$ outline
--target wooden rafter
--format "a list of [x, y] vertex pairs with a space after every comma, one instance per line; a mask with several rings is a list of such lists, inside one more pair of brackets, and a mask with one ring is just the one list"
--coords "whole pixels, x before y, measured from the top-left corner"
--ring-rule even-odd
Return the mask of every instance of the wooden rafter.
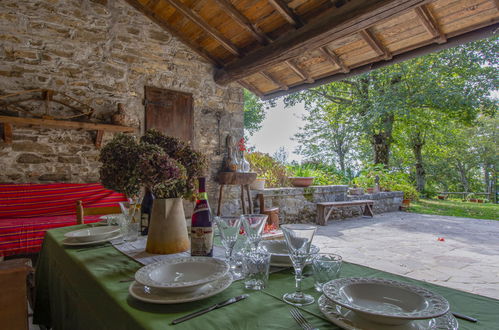
[[376, 61], [382, 58], [378, 58], [370, 61], [364, 61], [364, 63], [358, 63], [356, 67], [352, 67], [350, 72], [345, 74], [341, 73], [332, 75], [326, 75], [322, 78], [316, 77], [315, 82], [309, 85], [302, 84], [290, 87], [288, 91], [278, 91], [280, 90], [266, 92], [262, 99], [267, 100], [283, 96], [288, 94], [293, 93], [309, 88], [318, 86], [336, 81], [340, 81], [373, 70], [401, 62], [430, 53], [457, 46], [465, 43], [490, 37], [495, 34], [499, 27], [499, 19], [493, 19], [492, 24], [483, 22], [448, 34], [448, 39], [447, 43], [441, 44], [437, 44], [432, 41], [425, 41], [413, 46], [398, 50], [393, 53], [393, 58], [389, 61]]
[[263, 97], [264, 95], [257, 87], [243, 80], [239, 80], [238, 83], [242, 86], [248, 90], [253, 92], [255, 94], [260, 97]]
[[388, 50], [374, 35], [369, 29], [364, 29], [359, 32], [359, 33], [366, 43], [368, 43], [371, 48], [376, 52], [378, 56], [382, 56], [385, 60], [388, 60], [392, 58], [391, 54]]
[[260, 73], [263, 77], [271, 82], [275, 85], [279, 87], [280, 90], [288, 90], [288, 86], [283, 83], [268, 73], [264, 71], [260, 72]]
[[125, 0], [127, 3], [143, 14], [147, 17], [152, 21], [162, 28], [167, 31], [180, 40], [192, 49], [199, 55], [211, 63], [216, 65], [220, 67], [222, 66], [222, 62], [211, 54], [201, 46], [193, 42], [181, 34], [164, 21], [153, 12], [150, 7], [143, 5], [137, 0]]
[[423, 6], [417, 7], [415, 11], [417, 15], [423, 24], [425, 28], [433, 37], [438, 43], [446, 43], [447, 39], [444, 33], [440, 29], [438, 24], [433, 17], [428, 7], [424, 5]]
[[324, 46], [319, 48], [319, 49], [326, 58], [328, 60], [341, 69], [341, 72], [346, 73], [350, 71], [349, 67], [339, 58], [339, 56], [334, 53], [335, 52], [330, 50], [325, 46]]
[[227, 0], [212, 0], [214, 1], [236, 22], [242, 27], [248, 31], [260, 44], [268, 44], [271, 40], [258, 26], [254, 24], [245, 16], [240, 12]]
[[234, 55], [238, 56], [242, 55], [239, 49], [230, 40], [225, 37], [217, 30], [210, 25], [197, 13], [193, 11], [188, 7], [184, 4], [178, 0], [164, 0], [167, 2], [184, 15], [200, 27], [207, 33], [215, 39], [225, 48]]
[[299, 17], [293, 12], [291, 8], [289, 8], [285, 2], [281, 0], [268, 0], [271, 5], [279, 12], [279, 14], [283, 16], [283, 18], [296, 28], [300, 27], [304, 24], [303, 23]]
[[430, 0], [351, 0], [339, 8], [333, 8], [330, 14], [322, 16], [299, 29], [285, 34], [267, 46], [259, 48], [240, 59], [227, 64], [224, 68], [217, 70], [215, 77], [215, 81], [220, 84], [225, 84], [256, 73], [303, 54], [310, 49], [316, 49], [340, 38], [354, 34], [384, 20], [411, 10], [428, 2]]
[[306, 71], [301, 69], [295, 64], [293, 60], [288, 60], [284, 62], [299, 76], [307, 83], [312, 83], [315, 81], [314, 80]]

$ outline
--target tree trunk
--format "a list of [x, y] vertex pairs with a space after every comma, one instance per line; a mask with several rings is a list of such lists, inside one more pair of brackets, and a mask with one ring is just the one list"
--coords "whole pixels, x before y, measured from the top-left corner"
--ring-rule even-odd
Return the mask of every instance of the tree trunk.
[[457, 161], [456, 166], [460, 175], [461, 183], [463, 187], [463, 191], [465, 192], [469, 192], [469, 183], [468, 179], [466, 175], [465, 165], [463, 164], [459, 161]]
[[484, 183], [485, 187], [484, 191], [490, 193], [491, 188], [489, 171], [490, 165], [487, 163], [485, 163], [484, 166]]
[[384, 164], [388, 167], [389, 161], [390, 144], [384, 132], [377, 134], [373, 134], [372, 139], [372, 143], [374, 155], [374, 164]]
[[393, 126], [395, 118], [393, 114], [389, 114], [382, 119], [381, 128], [378, 133], [373, 133], [371, 141], [374, 153], [374, 164], [383, 164], [387, 167], [389, 165], [390, 149], [392, 140], [392, 136]]
[[341, 173], [344, 175], [346, 175], [345, 170], [345, 157], [344, 153], [338, 153], [339, 162]]
[[421, 137], [421, 133], [417, 132], [412, 138], [412, 148], [415, 159], [415, 165], [416, 179], [417, 189], [420, 193], [424, 191], [425, 185], [425, 172], [423, 164], [422, 149], [425, 143]]

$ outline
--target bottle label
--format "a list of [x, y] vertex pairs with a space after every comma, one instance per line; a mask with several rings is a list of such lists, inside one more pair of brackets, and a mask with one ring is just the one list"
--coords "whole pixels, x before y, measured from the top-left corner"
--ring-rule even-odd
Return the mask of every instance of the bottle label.
[[213, 250], [213, 232], [212, 227], [191, 227], [191, 256], [212, 256]]

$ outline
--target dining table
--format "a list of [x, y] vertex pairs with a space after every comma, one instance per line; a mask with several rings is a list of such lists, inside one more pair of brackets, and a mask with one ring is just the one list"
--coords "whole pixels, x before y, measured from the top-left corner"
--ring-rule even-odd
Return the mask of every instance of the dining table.
[[[246, 290], [242, 280], [235, 281], [225, 290], [211, 297], [199, 301], [166, 305], [148, 303], [137, 300], [130, 295], [128, 290], [134, 275], [143, 265], [119, 250], [110, 243], [85, 247], [72, 247], [63, 245], [64, 234], [73, 230], [84, 228], [89, 225], [79, 225], [48, 230], [36, 266], [36, 286], [33, 323], [57, 329], [245, 329], [300, 329], [299, 325], [294, 321], [290, 313], [292, 306], [283, 301], [282, 294], [295, 291], [295, 282], [292, 268], [287, 268], [270, 274], [267, 287], [260, 291]], [[449, 301], [452, 311], [470, 316], [479, 320], [475, 323], [459, 319], [459, 329], [499, 329], [499, 300], [401, 276], [345, 261], [344, 260], [340, 277], [373, 277], [391, 279], [420, 286], [442, 295]], [[324, 316], [316, 303], [298, 308], [315, 329], [340, 329]], [[172, 325], [172, 321], [193, 312], [242, 294], [249, 294], [248, 298], [181, 323]], [[314, 296], [317, 301], [321, 294], [315, 290], [313, 276], [308, 276], [303, 279], [303, 291]]]

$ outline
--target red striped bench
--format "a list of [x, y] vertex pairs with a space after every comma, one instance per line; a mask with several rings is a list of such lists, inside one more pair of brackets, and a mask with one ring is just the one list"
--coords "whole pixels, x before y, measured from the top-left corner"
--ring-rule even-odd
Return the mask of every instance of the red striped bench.
[[[126, 200], [124, 195], [104, 188], [100, 183], [92, 184], [51, 183], [53, 184], [0, 184], [0, 257], [12, 255], [35, 253], [39, 251], [46, 231], [52, 228], [76, 225], [76, 200], [82, 200], [85, 207], [98, 207], [117, 206], [118, 202]], [[94, 222], [99, 220], [99, 216], [90, 216], [85, 218], [85, 222]]]

